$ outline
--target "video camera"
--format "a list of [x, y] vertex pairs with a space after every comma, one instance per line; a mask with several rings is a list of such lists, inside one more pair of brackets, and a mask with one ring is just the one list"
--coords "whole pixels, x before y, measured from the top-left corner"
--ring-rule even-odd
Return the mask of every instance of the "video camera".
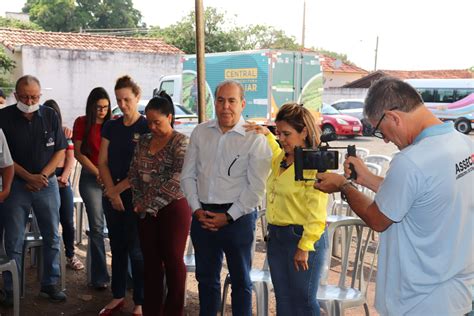
[[[324, 172], [328, 170], [335, 170], [339, 168], [339, 151], [329, 149], [346, 149], [346, 147], [330, 147], [328, 142], [338, 139], [334, 133], [320, 135], [320, 143], [318, 147], [313, 149], [309, 148], [295, 147], [294, 163], [295, 173], [295, 181], [313, 181], [316, 179], [305, 179], [303, 176], [303, 170], [316, 170], [319, 172]], [[356, 149], [355, 145], [347, 145], [347, 152], [348, 156], [356, 156]], [[350, 168], [351, 170], [351, 179], [356, 179], [356, 173], [354, 168], [351, 164]]]

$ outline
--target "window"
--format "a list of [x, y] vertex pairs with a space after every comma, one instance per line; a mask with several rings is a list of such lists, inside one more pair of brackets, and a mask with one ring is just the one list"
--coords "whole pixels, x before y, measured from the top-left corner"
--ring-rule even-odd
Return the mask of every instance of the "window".
[[474, 89], [456, 89], [455, 92], [455, 97], [456, 101], [464, 98], [468, 96], [469, 94], [474, 93]]
[[437, 89], [435, 94], [435, 98], [434, 102], [450, 103], [454, 102], [454, 89]]
[[434, 89], [425, 89], [421, 88], [423, 89], [418, 89], [418, 91], [420, 94], [424, 102], [434, 102]]
[[347, 103], [348, 102], [341, 102], [333, 104], [333, 107], [337, 109], [338, 110], [344, 110], [348, 108]]
[[364, 103], [360, 102], [347, 102], [347, 105], [348, 103], [347, 109], [363, 109], [364, 107]]
[[174, 81], [170, 80], [168, 81], [164, 81], [162, 82], [160, 87], [160, 91], [162, 91], [164, 90], [171, 98], [174, 94]]

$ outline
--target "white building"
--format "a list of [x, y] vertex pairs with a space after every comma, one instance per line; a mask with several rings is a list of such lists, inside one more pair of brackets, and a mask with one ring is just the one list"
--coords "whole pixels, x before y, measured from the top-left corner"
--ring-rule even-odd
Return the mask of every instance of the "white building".
[[107, 90], [111, 98], [112, 106], [116, 105], [113, 88], [117, 78], [126, 74], [130, 75], [142, 88], [142, 98], [151, 98], [153, 89], [161, 76], [181, 73], [183, 51], [158, 39], [93, 35], [81, 33], [62, 33], [0, 28], [0, 42], [9, 56], [17, 63], [11, 79], [15, 81], [20, 77], [26, 74], [34, 75], [40, 80], [42, 87], [42, 101], [53, 99], [57, 101], [61, 109], [64, 123], [70, 127], [77, 116], [84, 115], [87, 97], [93, 88], [101, 86]]

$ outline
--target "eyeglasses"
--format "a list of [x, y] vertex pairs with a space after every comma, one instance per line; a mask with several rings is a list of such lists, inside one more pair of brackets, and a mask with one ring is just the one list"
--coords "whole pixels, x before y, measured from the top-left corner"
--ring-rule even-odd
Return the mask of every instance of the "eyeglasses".
[[96, 107], [97, 111], [101, 112], [102, 111], [108, 111], [109, 106], [98, 106]]
[[[373, 136], [378, 138], [383, 139], [385, 138], [384, 134], [379, 130], [379, 127], [386, 114], [389, 111], [383, 113], [383, 114], [376, 125], [372, 133]], [[388, 110], [391, 111], [398, 109], [398, 107], [394, 107], [390, 109]]]
[[30, 100], [33, 102], [38, 102], [41, 96], [41, 94], [39, 95], [32, 96], [24, 95], [17, 95], [20, 100], [24, 102], [28, 102]]

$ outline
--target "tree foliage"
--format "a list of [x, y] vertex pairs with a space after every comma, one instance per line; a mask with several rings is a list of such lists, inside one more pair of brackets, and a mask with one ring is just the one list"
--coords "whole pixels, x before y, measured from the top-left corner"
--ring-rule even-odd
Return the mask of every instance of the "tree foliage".
[[5, 52], [3, 47], [1, 47], [0, 50], [0, 88], [7, 94], [9, 94], [12, 90], [13, 84], [9, 78], [8, 74], [9, 75], [11, 71], [15, 68], [15, 63]]
[[0, 27], [5, 28], [10, 28], [36, 30], [42, 30], [42, 28], [38, 25], [34, 23], [30, 22], [24, 22], [16, 19], [0, 17]]
[[30, 14], [30, 20], [36, 23], [48, 31], [55, 31], [72, 32], [84, 29], [135, 28], [141, 26], [141, 20], [142, 16], [140, 12], [133, 7], [132, 0], [27, 0], [22, 12]]
[[338, 53], [328, 50], [321, 48], [316, 48], [312, 47], [311, 50], [318, 53], [319, 54], [331, 57], [337, 60], [337, 59], [342, 61], [343, 63], [351, 65], [356, 65], [348, 59], [347, 55], [342, 53]]
[[[226, 12], [222, 12], [212, 7], [207, 7], [204, 12], [205, 28], [205, 48], [207, 53], [218, 52], [268, 48], [285, 49], [298, 49], [299, 47], [294, 37], [287, 36], [284, 31], [263, 25], [252, 25], [241, 27], [236, 27], [233, 19], [227, 16]], [[149, 36], [161, 38], [166, 42], [179, 48], [190, 55], [196, 52], [195, 25], [195, 12], [191, 11], [189, 14], [183, 17], [181, 21], [167, 27], [152, 27]]]

